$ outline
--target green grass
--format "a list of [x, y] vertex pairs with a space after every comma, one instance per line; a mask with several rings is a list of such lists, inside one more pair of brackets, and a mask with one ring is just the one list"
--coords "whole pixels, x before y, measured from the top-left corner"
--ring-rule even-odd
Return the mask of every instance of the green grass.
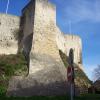
[[82, 95], [78, 97], [75, 98], [75, 100], [100, 100], [100, 94], [85, 94], [83, 95]]
[[13, 55], [0, 55], [0, 95], [1, 95], [5, 94], [8, 87], [9, 80], [12, 76], [17, 75], [17, 76], [20, 75], [26, 75], [28, 70], [26, 61], [23, 55], [24, 54], [19, 54], [15, 55], [11, 54]]
[[31, 97], [1, 97], [0, 99], [3, 100], [69, 100], [67, 96], [35, 96]]
[[[9, 97], [1, 96], [0, 99], [3, 100], [69, 100], [71, 99], [67, 96], [40, 96], [26, 97]], [[74, 100], [100, 100], [100, 94], [85, 94], [78, 97], [75, 97]]]

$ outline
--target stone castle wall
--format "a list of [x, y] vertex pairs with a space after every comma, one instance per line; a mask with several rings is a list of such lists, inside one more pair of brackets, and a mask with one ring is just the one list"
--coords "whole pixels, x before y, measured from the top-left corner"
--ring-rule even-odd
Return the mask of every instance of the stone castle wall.
[[6, 14], [0, 14], [0, 54], [16, 54], [18, 49], [18, 43], [16, 39], [15, 40], [15, 35], [13, 34], [17, 34], [15, 33], [19, 30], [20, 24], [20, 18], [19, 17]]
[[69, 51], [72, 47], [75, 52], [75, 63], [79, 63], [80, 60], [77, 60], [80, 58], [81, 48], [81, 41], [79, 37], [71, 35], [72, 36], [69, 35], [65, 36], [59, 29], [56, 24], [56, 7], [50, 3], [49, 4], [48, 0], [31, 0], [29, 4], [24, 8], [22, 12], [21, 23], [21, 29], [23, 33], [22, 43], [22, 47], [26, 56], [28, 63], [29, 70], [29, 74], [28, 76], [21, 79], [22, 80], [13, 78], [10, 82], [8, 93], [9, 95], [22, 96], [42, 95], [63, 95], [67, 93], [68, 92], [67, 81], [67, 71], [64, 65], [63, 61], [60, 56], [59, 51], [60, 50], [68, 56], [69, 52]]
[[[22, 40], [23, 48], [27, 56], [30, 52], [34, 55], [38, 55], [39, 54], [44, 55], [48, 55], [53, 57], [54, 58], [59, 58], [59, 53], [58, 51], [59, 49], [63, 52], [68, 56], [69, 56], [69, 52], [71, 48], [74, 50], [74, 62], [77, 64], [82, 64], [82, 45], [81, 40], [78, 36], [72, 35], [64, 35], [59, 29], [56, 25], [56, 7], [50, 3], [49, 4], [48, 0], [33, 0], [23, 9], [22, 13], [21, 24], [24, 35], [23, 39]], [[18, 30], [20, 26], [20, 17], [4, 14], [0, 14], [0, 45], [1, 51], [0, 49], [0, 54], [16, 54], [18, 50], [18, 42], [15, 38], [14, 35], [17, 29]]]
[[57, 26], [57, 28], [56, 31], [57, 29], [56, 35], [56, 39], [57, 45], [59, 49], [60, 50], [61, 50], [64, 54], [66, 50], [65, 46], [66, 42], [64, 35], [60, 30]]
[[56, 39], [58, 48], [64, 53], [65, 53], [67, 57], [69, 57], [69, 53], [71, 48], [73, 49], [74, 53], [74, 63], [79, 66], [82, 67], [82, 42], [80, 37], [76, 35], [68, 34], [64, 35], [66, 34], [63, 34], [57, 27]]
[[[22, 10], [21, 27], [23, 31], [24, 35], [24, 36], [22, 40], [23, 48], [27, 56], [28, 54], [29, 56], [30, 52], [34, 55], [38, 55], [39, 54], [43, 55], [47, 55], [51, 56], [56, 59], [59, 58], [59, 54], [58, 50], [60, 49], [61, 50], [68, 56], [69, 56], [69, 52], [72, 47], [74, 51], [74, 62], [77, 64], [82, 64], [82, 45], [81, 40], [78, 36], [72, 35], [64, 35], [59, 29], [56, 25], [56, 7], [46, 0], [33, 0]], [[16, 54], [18, 50], [18, 43], [14, 36], [14, 32], [19, 29], [20, 25], [20, 18], [16, 16], [8, 15], [4, 14], [0, 14], [0, 46], [1, 48], [0, 53], [3, 54], [8, 54], [13, 53], [11, 54]]]

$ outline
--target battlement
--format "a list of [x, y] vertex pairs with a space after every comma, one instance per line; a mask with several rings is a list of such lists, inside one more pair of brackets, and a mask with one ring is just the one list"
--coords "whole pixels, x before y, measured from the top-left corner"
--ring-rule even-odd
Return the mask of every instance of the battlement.
[[78, 40], [81, 41], [81, 37], [78, 35], [72, 34], [68, 34], [68, 33], [64, 35], [66, 39]]

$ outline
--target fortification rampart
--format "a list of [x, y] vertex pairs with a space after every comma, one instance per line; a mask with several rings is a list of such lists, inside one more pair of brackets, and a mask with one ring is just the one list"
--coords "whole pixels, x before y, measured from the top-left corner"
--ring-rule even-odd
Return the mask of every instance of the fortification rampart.
[[[19, 95], [23, 96], [20, 94], [21, 92], [23, 95], [24, 96], [41, 95], [64, 95], [68, 91], [66, 85], [67, 78], [67, 74], [66, 69], [64, 65], [67, 60], [64, 63], [64, 60], [66, 57], [67, 59], [66, 55], [69, 56], [69, 52], [71, 48], [73, 49], [74, 53], [74, 63], [79, 64], [77, 65], [81, 64], [81, 53], [82, 47], [81, 40], [78, 36], [68, 35], [65, 36], [59, 29], [56, 24], [56, 7], [50, 3], [49, 4], [48, 0], [30, 0], [30, 3], [24, 8], [22, 12], [21, 23], [21, 31], [23, 32], [22, 45], [23, 51], [26, 57], [28, 63], [27, 64], [29, 68], [29, 73], [28, 77], [22, 79], [17, 81], [16, 84], [14, 83], [16, 79], [13, 80], [8, 90], [8, 93], [9, 91], [10, 95], [21, 96]], [[13, 30], [17, 29], [15, 28], [19, 28], [19, 24], [18, 24], [19, 18], [18, 18], [13, 21], [15, 22], [16, 20], [17, 25], [15, 23]], [[64, 56], [65, 58], [63, 59], [61, 55], [60, 56], [60, 52], [65, 55]], [[10, 30], [11, 26], [7, 29]], [[11, 34], [12, 32], [8, 33]], [[13, 18], [12, 17], [11, 22]], [[30, 88], [30, 92], [29, 90]]]
[[57, 27], [57, 31], [56, 38], [58, 48], [64, 53], [65, 53], [68, 58], [69, 56], [70, 49], [73, 49], [74, 53], [74, 63], [78, 65], [82, 64], [82, 42], [80, 37], [76, 35], [68, 34], [64, 35]]
[[18, 46], [17, 41], [15, 36], [16, 36], [18, 29], [19, 31], [20, 23], [20, 18], [16, 16], [5, 14], [0, 14], [0, 54], [16, 54], [18, 49]]

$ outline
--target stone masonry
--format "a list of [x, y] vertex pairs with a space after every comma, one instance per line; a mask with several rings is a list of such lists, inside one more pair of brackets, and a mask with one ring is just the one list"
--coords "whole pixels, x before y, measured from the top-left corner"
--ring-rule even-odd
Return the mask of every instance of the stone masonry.
[[18, 43], [16, 39], [15, 38], [14, 34], [18, 34], [16, 33], [15, 33], [18, 29], [19, 31], [20, 23], [20, 18], [16, 16], [4, 14], [0, 14], [0, 54], [16, 54], [18, 50]]

